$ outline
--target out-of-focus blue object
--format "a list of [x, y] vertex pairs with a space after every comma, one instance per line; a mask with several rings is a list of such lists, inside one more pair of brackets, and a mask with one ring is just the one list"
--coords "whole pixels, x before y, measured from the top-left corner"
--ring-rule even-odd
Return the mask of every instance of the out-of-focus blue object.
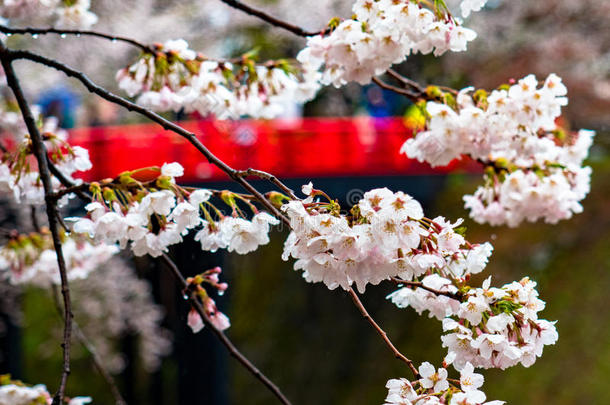
[[57, 86], [43, 91], [39, 96], [37, 103], [42, 109], [44, 116], [56, 116], [59, 120], [59, 126], [63, 128], [73, 128], [76, 120], [76, 110], [81, 101], [79, 96], [67, 87], [63, 86]]
[[370, 85], [362, 88], [365, 107], [369, 115], [373, 117], [384, 117], [401, 116], [408, 104], [410, 104], [406, 98], [399, 95], [394, 92], [383, 89], [375, 85]]

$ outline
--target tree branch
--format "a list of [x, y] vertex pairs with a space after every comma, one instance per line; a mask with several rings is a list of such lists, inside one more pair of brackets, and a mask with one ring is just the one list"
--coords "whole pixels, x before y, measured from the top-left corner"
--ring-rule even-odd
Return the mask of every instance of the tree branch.
[[351, 288], [347, 291], [354, 303], [359, 310], [362, 315], [371, 325], [375, 330], [381, 337], [386, 345], [394, 355], [398, 359], [406, 363], [409, 368], [413, 374], [416, 379], [421, 378], [418, 371], [415, 367], [412, 361], [404, 355], [396, 348], [387, 335], [387, 334], [377, 323], [371, 316], [366, 309], [363, 304], [360, 300], [356, 292]]
[[391, 68], [386, 71], [386, 73], [403, 84], [412, 87], [413, 89], [419, 93], [424, 94], [425, 92], [425, 88], [415, 81], [408, 78], [400, 74]]
[[283, 404], [287, 405], [291, 404], [278, 387], [255, 366], [237, 349], [226, 335], [220, 330], [215, 327], [206, 314], [204, 309], [194, 293], [188, 289], [188, 285], [177, 266], [169, 256], [165, 253], [161, 256], [162, 262], [166, 265], [176, 278], [188, 296], [188, 300], [200, 316], [205, 326], [213, 332], [227, 349], [232, 357], [233, 357], [256, 378], [268, 388]]
[[53, 398], [53, 405], [63, 404], [64, 394], [68, 376], [70, 372], [70, 360], [72, 317], [70, 294], [65, 261], [62, 250], [57, 218], [59, 214], [56, 203], [52, 196], [53, 192], [46, 151], [43, 140], [14, 70], [9, 52], [2, 42], [0, 42], [0, 59], [5, 72], [8, 85], [14, 94], [31, 138], [33, 151], [37, 161], [40, 175], [44, 189], [47, 215], [54, 246], [56, 253], [61, 282], [61, 291], [63, 296], [64, 310], [64, 329], [62, 346], [63, 350], [63, 365], [61, 379], [59, 387]]
[[288, 187], [275, 176], [269, 173], [254, 169], [250, 168], [242, 171], [237, 171], [236, 175], [244, 178], [248, 176], [252, 176], [260, 178], [268, 181], [275, 185], [292, 199], [298, 199], [292, 190]]
[[372, 81], [379, 86], [384, 89], [392, 91], [399, 94], [403, 95], [412, 101], [417, 102], [422, 96], [422, 94], [418, 93], [402, 88], [388, 84], [376, 77], [372, 77]]
[[[119, 390], [117, 385], [109, 371], [104, 366], [94, 346], [87, 337], [79, 326], [77, 322], [73, 319], [73, 329], [76, 337], [84, 348], [91, 355], [91, 359], [95, 368], [106, 382], [115, 400], [115, 405], [127, 405]], [[58, 292], [56, 286], [52, 285], [52, 297], [58, 314], [63, 321], [63, 316], [60, 303], [58, 299]]]
[[107, 100], [123, 107], [130, 111], [136, 112], [161, 125], [164, 129], [169, 130], [181, 136], [189, 141], [210, 163], [215, 165], [224, 172], [232, 179], [243, 187], [249, 192], [274, 215], [286, 223], [290, 221], [276, 208], [257, 190], [239, 174], [239, 171], [229, 166], [217, 157], [204, 145], [199, 140], [195, 134], [188, 131], [178, 125], [143, 107], [108, 91], [92, 82], [85, 74], [57, 61], [28, 51], [20, 50], [6, 50], [11, 59], [25, 59], [51, 67], [64, 73], [68, 76], [79, 80], [90, 92], [94, 93]]
[[150, 46], [130, 38], [112, 35], [90, 30], [77, 30], [49, 28], [37, 28], [33, 27], [15, 28], [9, 27], [4, 25], [0, 25], [0, 32], [7, 34], [21, 34], [40, 35], [55, 34], [63, 36], [67, 35], [82, 36], [89, 36], [101, 38], [109, 40], [113, 42], [117, 41], [127, 43], [139, 48], [145, 52], [154, 54], [156, 50]]
[[453, 293], [446, 291], [442, 291], [431, 288], [424, 285], [423, 283], [403, 280], [392, 276], [391, 281], [398, 285], [403, 285], [420, 288], [430, 292], [438, 296], [445, 296], [456, 300], [461, 302], [462, 295], [458, 293]]
[[270, 15], [261, 10], [256, 9], [237, 0], [219, 0], [231, 7], [242, 11], [248, 14], [258, 18], [272, 25], [288, 31], [298, 36], [305, 37], [326, 33], [330, 30], [326, 29], [317, 32], [307, 31], [300, 27], [282, 20], [276, 17]]

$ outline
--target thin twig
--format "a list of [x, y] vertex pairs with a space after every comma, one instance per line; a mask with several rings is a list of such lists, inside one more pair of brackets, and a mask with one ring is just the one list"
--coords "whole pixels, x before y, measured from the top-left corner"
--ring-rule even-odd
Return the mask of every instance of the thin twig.
[[36, 232], [40, 232], [41, 228], [37, 217], [37, 210], [35, 205], [31, 205], [30, 208], [30, 214], [32, 225], [35, 231]]
[[257, 190], [239, 174], [239, 171], [229, 166], [217, 157], [199, 140], [195, 134], [164, 118], [150, 110], [110, 92], [92, 82], [85, 74], [57, 61], [28, 51], [20, 50], [9, 50], [7, 51], [11, 59], [25, 59], [48, 66], [63, 72], [68, 76], [75, 78], [81, 82], [90, 92], [94, 93], [107, 100], [124, 107], [128, 110], [136, 112], [159, 124], [160, 126], [177, 134], [188, 140], [210, 163], [215, 165], [248, 191], [275, 216], [286, 223], [290, 221]]
[[307, 31], [300, 27], [282, 20], [276, 17], [270, 15], [261, 10], [255, 8], [245, 4], [237, 0], [219, 0], [221, 1], [229, 6], [242, 11], [248, 14], [256, 17], [272, 25], [286, 30], [298, 36], [305, 37], [312, 36], [320, 34], [324, 34], [328, 32], [328, 28], [320, 31]]
[[372, 77], [372, 81], [379, 86], [384, 89], [392, 91], [399, 94], [403, 95], [409, 99], [414, 102], [418, 101], [421, 97], [421, 94], [402, 88], [388, 84], [376, 77]]
[[400, 74], [391, 68], [390, 68], [385, 72], [403, 84], [411, 87], [419, 93], [424, 94], [425, 92], [425, 88], [415, 81], [412, 80]]
[[53, 398], [52, 405], [58, 405], [63, 404], [64, 394], [68, 376], [70, 372], [70, 359], [72, 316], [70, 294], [65, 261], [62, 250], [57, 218], [59, 214], [55, 200], [51, 198], [53, 191], [47, 158], [46, 149], [41, 135], [12, 65], [12, 60], [6, 47], [0, 41], [0, 58], [6, 77], [7, 83], [15, 96], [25, 123], [31, 138], [33, 151], [37, 161], [41, 180], [44, 188], [47, 214], [50, 229], [56, 254], [60, 276], [64, 307], [64, 329], [62, 346], [63, 350], [63, 364], [60, 385]]
[[445, 296], [456, 300], [461, 301], [462, 296], [458, 293], [454, 293], [446, 291], [442, 291], [431, 288], [424, 285], [423, 283], [403, 280], [392, 276], [391, 281], [398, 285], [403, 285], [411, 287], [415, 287], [423, 289], [432, 293], [438, 296]]
[[[73, 326], [74, 334], [81, 344], [90, 355], [93, 365], [108, 385], [111, 392], [115, 400], [115, 405], [127, 405], [127, 403], [122, 396], [115, 381], [110, 372], [106, 369], [98, 355], [94, 345], [86, 336], [76, 321], [77, 320], [73, 320]], [[52, 285], [52, 297], [58, 314], [62, 320], [64, 319], [60, 303], [58, 299], [58, 292], [56, 286]]]
[[50, 27], [48, 28], [38, 28], [32, 27], [16, 28], [0, 25], [0, 32], [7, 34], [21, 34], [40, 35], [55, 34], [63, 36], [67, 35], [82, 36], [91, 36], [106, 39], [115, 42], [119, 41], [120, 42], [128, 43], [139, 48], [145, 52], [154, 54], [156, 50], [150, 46], [133, 39], [125, 37], [112, 35], [90, 30], [82, 30], [60, 29]]
[[285, 193], [292, 199], [298, 199], [292, 190], [283, 183], [275, 176], [269, 173], [255, 169], [249, 168], [249, 169], [237, 172], [236, 175], [241, 177], [252, 176], [260, 178], [268, 181], [275, 185]]
[[206, 314], [204, 309], [194, 293], [188, 289], [188, 284], [177, 266], [169, 256], [164, 253], [161, 257], [162, 260], [177, 279], [187, 295], [190, 302], [202, 319], [205, 325], [215, 334], [231, 355], [262, 383], [285, 405], [290, 405], [290, 402], [276, 385], [268, 378], [242, 354], [222, 331], [215, 327]]
[[[78, 194], [82, 194], [83, 191], [89, 189], [90, 185], [89, 183], [82, 183], [77, 185], [71, 182], [61, 183], [66, 187], [59, 190], [52, 195], [52, 199], [58, 200], [65, 195], [72, 193]], [[90, 201], [90, 198], [83, 194], [83, 195], [79, 197], [85, 201]]]
[[[53, 163], [50, 159], [47, 159], [49, 167], [49, 171], [57, 178], [64, 187], [70, 188], [76, 185], [62, 173]], [[85, 194], [86, 189], [75, 189], [73, 192], [80, 198], [85, 201], [90, 200], [86, 193]], [[66, 193], [62, 193], [60, 189], [57, 193], [53, 193], [51, 197], [55, 199], [58, 199]], [[58, 198], [57, 195], [61, 193]]]
[[382, 338], [387, 347], [391, 350], [396, 358], [406, 363], [409, 368], [413, 374], [415, 378], [419, 379], [421, 377], [418, 372], [413, 363], [413, 362], [404, 355], [396, 348], [387, 335], [387, 334], [377, 323], [371, 316], [366, 309], [363, 304], [360, 300], [356, 292], [351, 288], [348, 291], [348, 292], [354, 303], [361, 313], [364, 318], [371, 324], [376, 331]]

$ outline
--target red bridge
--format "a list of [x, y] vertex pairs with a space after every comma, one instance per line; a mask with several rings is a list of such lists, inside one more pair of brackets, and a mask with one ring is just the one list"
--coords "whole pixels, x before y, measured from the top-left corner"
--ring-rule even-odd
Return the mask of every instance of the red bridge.
[[[192, 132], [217, 156], [231, 166], [238, 169], [254, 168], [272, 173], [281, 178], [311, 178], [357, 176], [426, 175], [446, 173], [458, 169], [469, 171], [480, 171], [478, 165], [471, 161], [455, 162], [441, 169], [433, 169], [428, 165], [410, 159], [399, 153], [400, 147], [411, 134], [401, 118], [383, 118], [358, 117], [354, 118], [316, 118], [262, 121], [258, 120], [223, 121], [192, 121], [179, 123], [186, 129]], [[161, 165], [165, 162], [179, 161], [186, 169], [182, 182], [222, 181], [227, 179], [226, 175], [209, 163], [184, 139], [169, 131], [165, 131], [156, 124], [82, 128], [70, 130], [70, 143], [85, 147], [90, 151], [93, 168], [84, 177], [89, 180], [113, 177], [123, 171], [149, 166]]]

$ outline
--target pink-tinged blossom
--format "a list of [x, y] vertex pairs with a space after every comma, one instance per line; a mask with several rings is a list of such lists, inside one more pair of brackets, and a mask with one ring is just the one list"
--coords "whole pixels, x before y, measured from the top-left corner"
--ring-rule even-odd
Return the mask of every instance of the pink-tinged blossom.
[[[320, 88], [320, 73], [306, 63], [295, 63], [287, 66], [285, 61], [274, 64], [254, 65], [253, 71], [244, 68], [246, 62], [220, 62], [207, 59], [189, 48], [185, 39], [170, 40], [157, 46], [157, 55], [144, 54], [135, 63], [117, 72], [116, 77], [119, 87], [131, 97], [137, 96], [137, 103], [159, 112], [184, 110], [188, 112], [196, 111], [203, 116], [214, 115], [219, 119], [247, 116], [266, 118], [273, 118], [286, 113], [294, 103], [303, 103], [312, 99]], [[164, 63], [156, 63], [159, 55], [165, 55]]]
[[567, 103], [567, 90], [557, 75], [551, 73], [541, 85], [534, 75], [528, 75], [507, 89], [493, 90], [487, 96], [484, 103], [478, 102], [476, 106], [471, 95], [472, 88], [463, 89], [457, 96], [457, 106], [453, 107], [434, 101], [429, 101], [426, 107], [428, 118], [425, 130], [405, 142], [400, 151], [410, 157], [434, 166], [442, 166], [465, 155], [496, 168], [484, 176], [485, 183], [472, 194], [464, 196], [465, 207], [470, 211], [470, 215], [476, 222], [515, 227], [524, 221], [534, 222], [540, 220], [553, 224], [583, 211], [581, 202], [589, 192], [591, 169], [583, 166], [583, 160], [587, 157], [595, 132], [586, 130], [562, 137], [563, 129], [556, 124], [562, 109]]
[[[330, 34], [308, 37], [307, 46], [296, 56], [299, 61], [322, 71], [321, 82], [339, 87], [353, 81], [363, 84], [369, 83], [374, 76], [384, 73], [391, 65], [402, 62], [412, 53], [432, 54], [439, 56], [450, 50], [456, 52], [464, 51], [468, 43], [476, 38], [476, 32], [457, 24], [456, 20], [445, 16], [439, 16], [432, 11], [412, 2], [357, 0], [352, 9], [353, 18], [342, 21]], [[478, 4], [467, 5], [468, 11], [479, 9]]]
[[432, 364], [425, 362], [419, 367], [418, 371], [422, 378], [412, 382], [404, 378], [387, 380], [386, 386], [388, 393], [384, 405], [439, 405], [443, 404], [464, 405], [500, 405], [505, 402], [498, 401], [485, 402], [486, 398], [485, 393], [479, 390], [484, 381], [483, 376], [474, 372], [472, 364], [468, 363], [460, 371], [459, 382], [455, 379], [448, 379], [448, 371], [445, 364], [443, 368], [436, 369]]
[[204, 328], [204, 324], [202, 319], [198, 312], [193, 308], [192, 307], [188, 314], [187, 319], [187, 325], [192, 329], [193, 333], [197, 333], [203, 329]]
[[[292, 231], [285, 243], [282, 257], [286, 260], [290, 257], [297, 259], [294, 268], [303, 271], [303, 277], [310, 282], [322, 282], [332, 289], [339, 287], [346, 289], [355, 284], [359, 291], [363, 292], [367, 284], [377, 284], [386, 279], [399, 276], [407, 281], [426, 273], [452, 266], [456, 272], [464, 273], [467, 263], [464, 259], [476, 245], [467, 245], [464, 238], [453, 229], [461, 222], [451, 224], [441, 217], [432, 220], [424, 219], [421, 205], [410, 196], [400, 192], [393, 192], [386, 188], [367, 191], [355, 207], [358, 214], [354, 217], [319, 211], [310, 207], [310, 201], [291, 201], [281, 206], [290, 221]], [[482, 267], [491, 249], [486, 249], [478, 255], [483, 257], [473, 261]], [[313, 185], [304, 185], [304, 192], [315, 195]]]
[[419, 373], [422, 377], [419, 381], [422, 387], [427, 389], [431, 389], [435, 392], [439, 392], [444, 391], [449, 388], [449, 383], [447, 382], [447, 378], [448, 374], [446, 368], [439, 368], [437, 371], [434, 366], [428, 362], [424, 362], [418, 369]]

